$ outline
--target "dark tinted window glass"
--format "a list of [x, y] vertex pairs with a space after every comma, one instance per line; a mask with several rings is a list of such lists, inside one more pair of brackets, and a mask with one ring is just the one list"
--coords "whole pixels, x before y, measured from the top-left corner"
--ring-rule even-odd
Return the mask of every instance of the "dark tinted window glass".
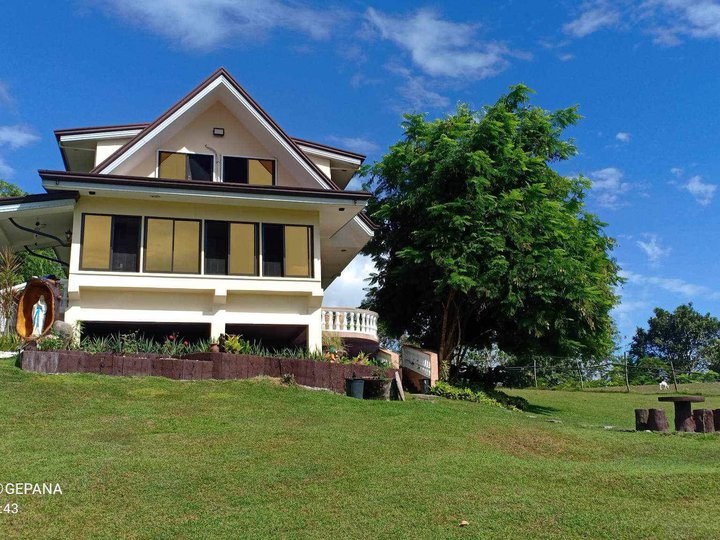
[[230, 157], [223, 157], [223, 182], [240, 183], [248, 183], [248, 161], [246, 158]]
[[263, 276], [279, 277], [283, 275], [283, 225], [263, 224]]
[[134, 272], [138, 271], [140, 230], [140, 217], [128, 216], [116, 216], [113, 218], [112, 237], [112, 242], [111, 269], [114, 271], [125, 271]]
[[227, 275], [228, 239], [228, 223], [216, 221], [205, 221], [205, 273]]
[[210, 181], [212, 180], [213, 165], [213, 156], [209, 155], [192, 154], [188, 154], [188, 166], [191, 180]]

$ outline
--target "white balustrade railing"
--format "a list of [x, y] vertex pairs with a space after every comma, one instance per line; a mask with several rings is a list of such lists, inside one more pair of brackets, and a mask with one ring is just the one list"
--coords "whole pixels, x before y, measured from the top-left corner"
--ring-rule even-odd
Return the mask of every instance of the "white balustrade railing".
[[322, 308], [322, 330], [325, 332], [349, 332], [366, 335], [372, 339], [377, 340], [377, 330], [378, 314], [372, 311], [362, 309], [350, 308]]

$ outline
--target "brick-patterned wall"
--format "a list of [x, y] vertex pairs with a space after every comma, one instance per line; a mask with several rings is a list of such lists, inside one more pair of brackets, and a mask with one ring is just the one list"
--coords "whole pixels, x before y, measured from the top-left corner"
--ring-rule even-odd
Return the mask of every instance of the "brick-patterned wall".
[[[306, 386], [330, 389], [339, 393], [345, 393], [345, 379], [349, 377], [370, 377], [376, 368], [362, 365], [348, 365], [302, 359], [293, 359], [221, 353], [196, 353], [177, 358], [169, 358], [159, 355], [125, 356], [106, 353], [95, 354], [78, 351], [49, 351], [27, 350], [22, 353], [22, 370], [49, 373], [89, 372], [110, 375], [138, 376], [145, 375], [161, 376], [176, 379], [243, 379], [261, 376], [279, 377], [285, 374], [293, 374], [297, 383]], [[390, 378], [394, 378], [396, 370], [390, 369], [385, 374]]]

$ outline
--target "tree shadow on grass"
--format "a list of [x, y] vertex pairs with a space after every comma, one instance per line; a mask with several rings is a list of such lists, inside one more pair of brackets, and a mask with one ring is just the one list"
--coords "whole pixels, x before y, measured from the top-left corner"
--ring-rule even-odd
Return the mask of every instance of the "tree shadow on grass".
[[525, 412], [527, 413], [550, 416], [560, 411], [560, 409], [553, 407], [538, 405], [530, 403]]

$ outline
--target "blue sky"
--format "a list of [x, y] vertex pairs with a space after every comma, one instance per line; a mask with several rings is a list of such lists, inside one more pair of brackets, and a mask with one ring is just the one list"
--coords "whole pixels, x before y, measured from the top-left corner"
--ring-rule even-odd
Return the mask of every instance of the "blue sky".
[[[106, 0], [66, 2], [4, 4], [0, 14], [0, 175], [32, 192], [41, 191], [37, 168], [63, 168], [52, 130], [76, 126], [151, 121], [215, 69], [224, 65], [291, 135], [359, 150], [375, 160], [400, 134], [401, 112], [414, 110], [442, 116], [463, 100], [476, 108], [493, 101], [513, 83], [524, 82], [536, 91], [535, 102], [548, 110], [578, 103], [585, 120], [568, 134], [575, 136], [581, 155], [559, 166], [561, 174], [584, 174], [595, 181], [588, 206], [609, 224], [608, 231], [619, 241], [615, 254], [628, 281], [621, 291], [622, 303], [614, 312], [623, 336], [648, 319], [654, 306], [669, 308], [690, 300], [700, 309], [720, 315], [719, 211], [720, 145], [720, 2], [710, 0], [439, 2], [302, 2], [222, 0]], [[360, 257], [327, 292], [328, 304], [355, 305], [362, 297], [363, 278], [373, 267]]]

